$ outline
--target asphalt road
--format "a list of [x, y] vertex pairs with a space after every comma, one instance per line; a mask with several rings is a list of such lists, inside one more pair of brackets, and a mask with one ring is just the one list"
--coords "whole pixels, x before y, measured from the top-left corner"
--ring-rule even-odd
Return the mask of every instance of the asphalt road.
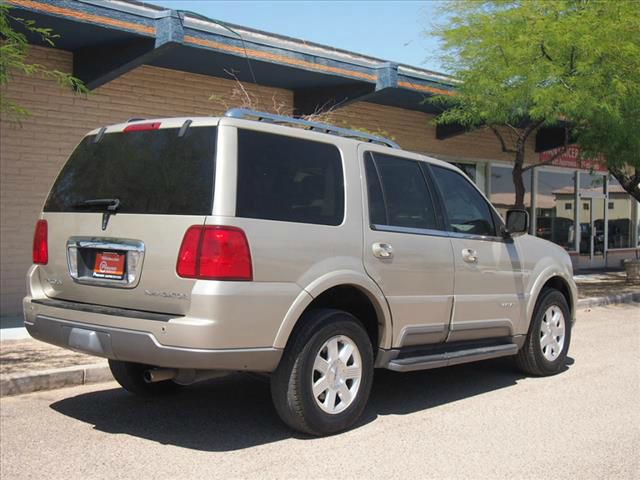
[[268, 383], [257, 377], [238, 375], [193, 386], [174, 397], [147, 402], [128, 395], [112, 383], [6, 398], [0, 401], [0, 477], [4, 480], [19, 478], [75, 479], [100, 478], [201, 478], [220, 479], [253, 477], [270, 478], [550, 478], [611, 478], [640, 479], [640, 305], [616, 306], [580, 311], [566, 371], [552, 378], [524, 378], [504, 359], [431, 371], [402, 374], [378, 372], [368, 410], [358, 428], [330, 438], [312, 439], [293, 434], [280, 423], [270, 402]]

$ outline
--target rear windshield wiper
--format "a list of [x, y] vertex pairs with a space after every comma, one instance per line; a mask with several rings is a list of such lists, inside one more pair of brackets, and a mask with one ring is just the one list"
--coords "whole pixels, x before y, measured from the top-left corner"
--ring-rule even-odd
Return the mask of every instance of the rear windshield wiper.
[[101, 207], [106, 207], [106, 211], [114, 213], [119, 209], [120, 205], [120, 199], [116, 198], [112, 199], [90, 199], [79, 202], [74, 204], [73, 207], [76, 208]]
[[106, 230], [109, 221], [110, 215], [115, 215], [117, 211], [120, 206], [120, 199], [116, 198], [111, 199], [90, 199], [79, 202], [73, 205], [76, 208], [104, 207], [106, 208], [102, 215], [102, 231]]

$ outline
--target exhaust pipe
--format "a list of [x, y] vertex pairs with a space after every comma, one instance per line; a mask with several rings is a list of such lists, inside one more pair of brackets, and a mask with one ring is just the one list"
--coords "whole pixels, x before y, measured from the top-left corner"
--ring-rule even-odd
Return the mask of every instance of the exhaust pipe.
[[145, 371], [143, 375], [146, 383], [155, 383], [168, 380], [173, 380], [176, 376], [178, 372], [174, 369], [166, 369], [159, 368], [155, 369], [150, 369]]

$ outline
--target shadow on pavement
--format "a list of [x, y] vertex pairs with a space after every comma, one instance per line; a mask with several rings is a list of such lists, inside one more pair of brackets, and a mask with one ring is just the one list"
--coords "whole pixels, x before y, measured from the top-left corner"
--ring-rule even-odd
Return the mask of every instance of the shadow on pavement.
[[[269, 443], [292, 437], [302, 438], [281, 423], [271, 403], [268, 379], [246, 374], [236, 374], [228, 377], [193, 385], [172, 396], [147, 400], [134, 397], [120, 388], [87, 393], [53, 403], [51, 408], [62, 414], [93, 425], [99, 431], [131, 435], [164, 444], [205, 451], [231, 451]], [[380, 415], [402, 415], [436, 407], [514, 385], [525, 376], [517, 371], [509, 359], [497, 359], [467, 365], [403, 374], [382, 370], [377, 371], [369, 403], [357, 427], [373, 421]], [[573, 359], [568, 359], [567, 364], [573, 363]]]

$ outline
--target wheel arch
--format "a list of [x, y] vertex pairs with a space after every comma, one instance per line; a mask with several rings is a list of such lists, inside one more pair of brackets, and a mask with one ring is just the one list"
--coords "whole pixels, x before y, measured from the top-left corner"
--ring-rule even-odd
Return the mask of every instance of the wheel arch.
[[548, 271], [545, 275], [541, 275], [536, 283], [533, 295], [531, 295], [527, 310], [527, 316], [530, 322], [539, 298], [542, 292], [546, 289], [551, 288], [560, 292], [565, 298], [569, 307], [572, 322], [575, 321], [575, 314], [577, 302], [577, 295], [575, 285], [572, 280], [568, 280], [565, 274], [555, 271]]
[[285, 348], [304, 313], [315, 308], [333, 308], [346, 311], [357, 317], [363, 324], [371, 339], [375, 355], [379, 347], [390, 348], [391, 344], [392, 328], [390, 311], [385, 298], [378, 286], [369, 278], [354, 272], [339, 272], [319, 279], [306, 287], [298, 297], [287, 313], [276, 336], [274, 344], [275, 348]]

